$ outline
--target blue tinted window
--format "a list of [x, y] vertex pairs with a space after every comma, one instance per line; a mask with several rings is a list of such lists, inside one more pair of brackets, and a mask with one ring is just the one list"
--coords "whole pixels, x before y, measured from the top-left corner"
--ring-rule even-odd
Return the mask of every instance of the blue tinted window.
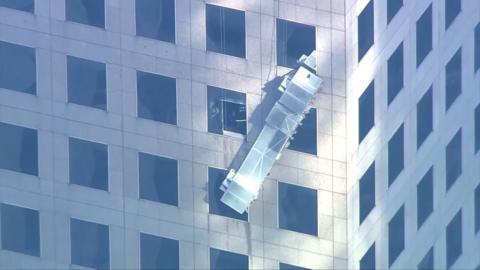
[[0, 168], [32, 175], [38, 175], [38, 146], [37, 131], [33, 129], [13, 125], [0, 122]]
[[474, 72], [477, 72], [480, 68], [480, 24], [479, 22], [475, 28], [474, 47]]
[[388, 60], [388, 104], [392, 104], [391, 103], [402, 89], [404, 86], [404, 76], [403, 45], [403, 41], [393, 53]]
[[280, 19], [276, 19], [277, 49], [277, 65], [293, 68], [297, 65], [297, 61], [301, 56], [302, 54], [309, 55], [315, 48], [316, 43], [315, 38], [315, 27], [313, 26], [297, 23]]
[[7, 204], [0, 204], [1, 224], [1, 248], [3, 249], [21, 253], [34, 256], [40, 256], [40, 245], [39, 222], [39, 213], [38, 211]]
[[418, 270], [430, 270], [434, 269], [434, 258], [433, 247], [432, 247], [423, 258], [419, 263], [417, 267]]
[[358, 16], [357, 21], [358, 19], [358, 27], [357, 31], [358, 43], [358, 61], [360, 61], [374, 43], [374, 0], [370, 0], [370, 1], [367, 5]]
[[461, 56], [462, 49], [460, 48], [449, 61], [446, 66], [446, 94], [445, 92], [446, 98], [446, 104], [445, 106], [447, 111], [461, 93], [462, 91], [462, 70], [461, 66], [462, 62]]
[[140, 233], [140, 241], [141, 263], [141, 269], [161, 269], [168, 270], [179, 269], [179, 241], [152, 235], [148, 234]]
[[136, 35], [168, 42], [175, 43], [175, 13], [174, 0], [135, 0], [136, 31]]
[[88, 187], [108, 191], [108, 149], [107, 145], [74, 138], [69, 138], [69, 169], [70, 183]]
[[222, 202], [220, 200], [223, 195], [223, 191], [220, 190], [220, 187], [227, 174], [226, 170], [208, 167], [208, 191], [209, 209], [209, 213], [223, 216], [242, 220], [246, 221], [248, 220], [248, 216], [247, 212], [240, 214]]
[[0, 6], [1, 6], [27, 12], [34, 13], [34, 0], [0, 0]]
[[207, 51], [209, 51], [245, 58], [245, 12], [238, 10], [223, 7], [207, 4], [206, 7], [206, 45]]
[[88, 25], [104, 28], [105, 24], [105, 9], [104, 0], [66, 0], [65, 6], [66, 10], [66, 20]]
[[431, 86], [429, 89], [417, 104], [417, 149], [419, 148], [431, 133], [433, 129], [433, 95], [432, 93], [433, 91]]
[[402, 171], [404, 167], [404, 127], [402, 123], [395, 133], [390, 139], [388, 143], [388, 180], [389, 186], [394, 182], [397, 177]]
[[167, 158], [143, 153], [139, 153], [139, 182], [140, 198], [164, 203], [176, 206], [178, 205], [178, 175], [177, 160]]
[[109, 261], [109, 226], [96, 223], [71, 218], [70, 223], [71, 258], [71, 264], [98, 269], [108, 269], [110, 264]]
[[229, 132], [233, 132], [246, 135], [247, 131], [246, 122], [246, 95], [243, 93], [211, 86], [207, 86], [208, 118], [208, 132], [219, 134], [224, 134], [225, 131]]
[[475, 233], [476, 233], [480, 232], [480, 186], [479, 184], [475, 190], [474, 206], [474, 210], [475, 214], [474, 213], [475, 223]]
[[0, 66], [0, 88], [4, 88], [25, 93], [36, 95], [36, 56], [35, 49], [28, 47], [1, 41], [0, 42]]
[[475, 153], [478, 153], [480, 150], [480, 104], [476, 106], [474, 120], [475, 122], [474, 126], [475, 146]]
[[389, 255], [389, 266], [393, 266], [392, 265], [404, 249], [405, 243], [405, 226], [404, 209], [403, 205], [397, 212], [394, 216], [389, 222], [388, 227], [388, 233], [389, 237], [388, 241]]
[[155, 74], [137, 71], [137, 108], [139, 117], [166, 123], [176, 125], [177, 121], [176, 96], [176, 79]]
[[428, 171], [423, 177], [421, 181], [417, 185], [417, 228], [420, 228], [433, 211], [433, 166]]
[[446, 183], [447, 191], [450, 189], [462, 172], [462, 140], [461, 135], [462, 133], [460, 129], [451, 140], [448, 144], [446, 148]]
[[374, 242], [363, 256], [360, 261], [360, 270], [372, 270], [376, 269], [375, 264], [375, 244]]
[[387, 23], [391, 23], [390, 22], [398, 12], [403, 5], [403, 0], [387, 0]]
[[359, 219], [361, 224], [375, 206], [375, 163], [372, 163], [364, 174], [359, 181], [359, 198], [360, 202], [359, 207]]
[[431, 3], [421, 16], [416, 23], [416, 63], [417, 67], [420, 65], [432, 49], [432, 7]]
[[213, 248], [210, 248], [210, 270], [234, 270], [243, 269], [248, 270], [249, 268], [248, 256], [231, 252], [226, 251]]
[[291, 140], [288, 149], [302, 152], [314, 155], [318, 154], [317, 153], [317, 112], [315, 108], [311, 108], [309, 112], [305, 116], [303, 120], [301, 125], [296, 128], [296, 133]]
[[103, 63], [93, 61], [70, 56], [67, 56], [67, 73], [68, 95], [68, 102], [100, 109], [106, 110], [107, 105], [106, 76], [106, 65]]
[[309, 270], [306, 268], [301, 267], [288, 264], [282, 263], [280, 263], [279, 266], [279, 270]]
[[374, 105], [375, 101], [374, 94], [375, 96], [374, 85], [374, 81], [372, 81], [367, 88], [359, 98], [359, 143], [361, 143], [364, 138], [375, 124], [375, 107]]
[[446, 231], [446, 242], [447, 264], [447, 269], [450, 269], [462, 253], [462, 211], [460, 210], [453, 218], [447, 226]]
[[445, 29], [449, 29], [448, 28], [452, 23], [460, 12], [461, 10], [461, 0], [444, 0], [445, 2]]
[[289, 230], [312, 235], [317, 235], [317, 191], [309, 188], [278, 182], [278, 202], [279, 228]]

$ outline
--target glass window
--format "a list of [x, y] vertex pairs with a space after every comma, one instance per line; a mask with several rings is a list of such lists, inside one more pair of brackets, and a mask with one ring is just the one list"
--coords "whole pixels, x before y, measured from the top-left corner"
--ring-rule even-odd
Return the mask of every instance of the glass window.
[[311, 108], [309, 112], [305, 116], [300, 126], [297, 127], [296, 132], [292, 138], [288, 147], [291, 150], [303, 152], [308, 154], [317, 155], [317, 112], [315, 108]]
[[474, 204], [475, 220], [475, 233], [479, 233], [480, 231], [480, 184], [476, 187], [475, 192], [475, 197], [474, 201], [475, 205]]
[[220, 200], [224, 192], [220, 190], [220, 186], [227, 175], [227, 171], [226, 170], [209, 167], [208, 170], [208, 191], [209, 209], [209, 213], [223, 216], [242, 220], [246, 221], [248, 220], [248, 216], [247, 212], [240, 214], [225, 204]]
[[34, 48], [24, 46], [1, 41], [0, 42], [0, 66], [0, 88], [3, 88], [20, 92], [36, 95], [36, 53]]
[[316, 41], [315, 27], [313, 26], [293, 22], [280, 19], [276, 19], [277, 48], [277, 65], [293, 68], [297, 66], [297, 61], [303, 54], [308, 55], [315, 49]]
[[433, 91], [431, 86], [428, 91], [424, 95], [417, 104], [417, 149], [419, 149], [423, 143], [428, 137], [431, 133], [433, 129]]
[[360, 202], [359, 207], [359, 220], [361, 224], [375, 206], [375, 162], [373, 162], [364, 174], [359, 181], [359, 198]]
[[279, 266], [279, 270], [309, 270], [306, 268], [301, 267], [288, 264], [282, 263], [280, 263]]
[[38, 146], [37, 131], [33, 129], [23, 127], [10, 124], [2, 123], [0, 121], [0, 169], [4, 169], [37, 176], [38, 176]]
[[71, 218], [70, 223], [71, 258], [71, 264], [98, 269], [108, 269], [110, 264], [109, 247], [109, 229], [107, 225], [84, 221], [79, 219]]
[[2, 203], [0, 204], [1, 224], [1, 247], [2, 249], [39, 257], [40, 255], [40, 244], [39, 221], [39, 213], [38, 211]]
[[475, 122], [474, 126], [475, 146], [475, 153], [478, 153], [480, 150], [480, 104], [476, 106], [475, 113]]
[[423, 13], [416, 23], [416, 63], [417, 67], [420, 65], [432, 49], [432, 23], [433, 25], [432, 16], [432, 5], [431, 3]]
[[172, 43], [175, 43], [175, 7], [174, 0], [136, 0], [135, 3], [136, 25], [136, 35]]
[[388, 104], [389, 106], [402, 89], [404, 86], [404, 74], [403, 45], [403, 41], [393, 53], [388, 60]]
[[279, 228], [298, 232], [317, 236], [317, 191], [309, 188], [278, 182], [278, 204]]
[[358, 61], [360, 62], [363, 57], [374, 43], [374, 0], [370, 0], [370, 1], [358, 16], [357, 21], [358, 19], [358, 27], [357, 31], [358, 43]]
[[143, 153], [139, 153], [139, 188], [140, 198], [172, 205], [178, 206], [178, 169], [177, 160]]
[[462, 61], [461, 57], [462, 53], [462, 49], [460, 48], [449, 61], [446, 66], [446, 112], [462, 92]]
[[107, 105], [106, 76], [106, 64], [71, 56], [67, 56], [67, 73], [68, 95], [68, 102], [91, 107], [106, 110]]
[[397, 177], [402, 171], [404, 167], [404, 125], [402, 124], [395, 133], [390, 139], [388, 143], [388, 180], [389, 186], [394, 182]]
[[448, 29], [449, 27], [455, 19], [460, 12], [461, 10], [461, 0], [444, 0], [445, 2], [445, 29]]
[[423, 258], [420, 262], [417, 267], [418, 270], [430, 270], [434, 269], [434, 258], [433, 247], [432, 247]]
[[403, 0], [388, 0], [387, 3], [387, 24], [391, 22], [391, 21], [401, 8], [403, 5]]
[[212, 133], [223, 134], [230, 132], [246, 135], [247, 131], [246, 108], [246, 94], [234, 91], [211, 86], [207, 86], [208, 112], [208, 131]]
[[138, 117], [166, 123], [176, 125], [177, 121], [176, 96], [176, 79], [156, 74], [137, 71], [137, 109]]
[[433, 166], [428, 171], [423, 177], [421, 181], [417, 185], [417, 228], [420, 228], [430, 215], [433, 211], [433, 201], [434, 203], [433, 194]]
[[363, 256], [360, 261], [360, 270], [372, 270], [376, 269], [375, 264], [375, 244], [374, 242]]
[[66, 20], [79, 23], [97, 27], [104, 28], [105, 26], [105, 7], [104, 0], [66, 0], [65, 6], [66, 10]]
[[69, 169], [70, 183], [83, 186], [108, 191], [108, 146], [104, 144], [73, 138], [69, 138]]
[[462, 172], [462, 140], [461, 136], [462, 132], [460, 128], [448, 144], [446, 148], [446, 183], [447, 191], [452, 187], [455, 182]]
[[207, 51], [210, 51], [225, 54], [238, 57], [245, 58], [245, 12], [238, 10], [207, 4], [206, 7], [206, 45]]
[[480, 68], [480, 24], [479, 22], [475, 28], [474, 47], [474, 72], [477, 72]]
[[403, 205], [397, 212], [394, 216], [389, 222], [388, 227], [388, 233], [389, 237], [388, 241], [389, 253], [389, 266], [391, 267], [392, 265], [404, 249], [405, 243], [405, 226], [404, 209]]
[[34, 13], [34, 0], [0, 0], [0, 6], [18, 10], [21, 11], [27, 12]]
[[447, 264], [447, 269], [450, 269], [462, 253], [462, 212], [460, 209], [447, 226], [446, 231], [446, 242]]
[[141, 263], [141, 269], [155, 269], [162, 270], [160, 269], [168, 270], [179, 269], [179, 241], [162, 237], [152, 235], [148, 234], [140, 233], [140, 241]]
[[242, 269], [249, 270], [249, 265], [248, 256], [246, 255], [231, 252], [217, 249], [213, 248], [210, 248], [210, 270], [231, 270]]
[[375, 105], [374, 107], [375, 100], [374, 81], [372, 81], [360, 97], [359, 100], [359, 143], [361, 143], [368, 133], [373, 127], [375, 124]]

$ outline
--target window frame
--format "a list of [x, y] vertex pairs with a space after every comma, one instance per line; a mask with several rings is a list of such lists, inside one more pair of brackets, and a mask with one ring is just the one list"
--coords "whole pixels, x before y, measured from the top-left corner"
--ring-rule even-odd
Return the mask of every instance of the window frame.
[[[374, 13], [375, 15], [374, 0], [369, 0], [369, 1], [360, 12], [356, 17], [357, 23], [357, 62], [360, 63], [361, 61], [372, 47], [374, 46], [375, 42], [375, 19]], [[372, 28], [371, 35], [368, 31], [367, 35], [361, 33], [365, 32], [360, 30], [360, 17], [364, 17], [361, 15], [370, 15], [370, 11], [371, 13], [371, 17], [369, 16], [367, 18], [362, 19], [362, 22], [371, 23]], [[360, 46], [361, 40], [365, 42], [367, 47], [364, 48]], [[363, 36], [367, 36], [365, 41], [363, 40]], [[368, 10], [371, 8], [372, 11]]]

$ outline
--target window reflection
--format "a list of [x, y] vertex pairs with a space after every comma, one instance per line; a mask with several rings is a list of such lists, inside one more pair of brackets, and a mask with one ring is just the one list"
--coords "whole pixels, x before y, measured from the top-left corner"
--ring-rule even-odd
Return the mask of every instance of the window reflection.
[[234, 270], [243, 269], [248, 270], [249, 268], [248, 256], [227, 251], [217, 249], [213, 248], [210, 248], [210, 270]]
[[179, 241], [162, 237], [152, 235], [143, 233], [140, 233], [140, 245], [141, 269], [147, 269], [170, 270], [179, 269]]
[[40, 255], [40, 245], [39, 222], [39, 213], [38, 211], [12, 205], [2, 203], [0, 205], [1, 235], [1, 248], [3, 249], [39, 257]]
[[177, 160], [143, 153], [139, 153], [139, 182], [140, 198], [158, 202], [160, 202], [176, 206], [178, 205], [178, 169]]
[[36, 53], [34, 48], [10, 43], [2, 41], [0, 41], [0, 88], [3, 88], [29, 94], [36, 95], [37, 88], [36, 77]]
[[300, 186], [279, 182], [278, 183], [278, 204], [279, 228], [298, 232], [317, 236], [317, 192], [316, 190]]
[[174, 0], [135, 0], [136, 28], [136, 35], [172, 43], [175, 43], [175, 6]]
[[66, 12], [66, 20], [79, 23], [97, 27], [104, 28], [105, 26], [105, 5], [104, 0], [66, 0], [65, 4]]
[[69, 138], [69, 169], [70, 183], [97, 189], [108, 191], [108, 149], [107, 145], [74, 138]]
[[110, 264], [109, 229], [107, 225], [100, 224], [72, 218], [70, 220], [71, 261], [71, 264], [98, 269], [109, 269]]
[[37, 130], [0, 122], [0, 168], [27, 174], [38, 176], [38, 147]]

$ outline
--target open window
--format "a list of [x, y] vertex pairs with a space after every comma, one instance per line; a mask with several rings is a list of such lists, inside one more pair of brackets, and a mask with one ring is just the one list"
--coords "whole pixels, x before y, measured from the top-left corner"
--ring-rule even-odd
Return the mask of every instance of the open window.
[[208, 132], [219, 134], [227, 134], [231, 135], [238, 134], [246, 135], [247, 131], [246, 106], [246, 94], [237, 92], [230, 90], [209, 86], [207, 89], [208, 109]]

